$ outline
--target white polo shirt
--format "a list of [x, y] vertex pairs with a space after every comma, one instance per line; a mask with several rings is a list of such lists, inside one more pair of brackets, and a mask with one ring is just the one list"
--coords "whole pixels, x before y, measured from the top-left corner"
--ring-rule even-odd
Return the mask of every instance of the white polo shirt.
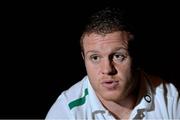
[[[115, 118], [110, 114], [108, 110], [105, 109], [97, 97], [91, 85], [87, 76], [86, 75], [83, 79], [71, 87], [67, 90], [61, 93], [61, 94], [55, 102], [49, 111], [46, 117], [46, 119], [52, 119], [67, 120], [67, 119], [71, 120], [71, 119], [75, 120], [84, 119], [89, 120], [93, 119], [100, 120], [115, 120]], [[180, 119], [180, 100], [179, 95], [176, 89], [173, 85], [169, 83], [169, 84], [161, 82], [161, 84], [152, 83], [147, 77], [143, 77], [143, 79], [141, 83], [139, 99], [136, 106], [135, 107], [132, 111], [130, 117], [130, 119]]]

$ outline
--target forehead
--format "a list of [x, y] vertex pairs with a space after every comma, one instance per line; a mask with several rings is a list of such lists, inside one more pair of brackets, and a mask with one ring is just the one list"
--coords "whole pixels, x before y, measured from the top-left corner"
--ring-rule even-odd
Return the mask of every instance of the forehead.
[[98, 34], [94, 33], [86, 34], [84, 37], [83, 41], [84, 45], [83, 44], [84, 48], [91, 46], [103, 46], [105, 43], [105, 45], [110, 44], [108, 45], [113, 44], [117, 44], [117, 46], [120, 45], [127, 45], [129, 40], [131, 36], [132, 35], [128, 32], [124, 31], [118, 31], [114, 32], [106, 34]]

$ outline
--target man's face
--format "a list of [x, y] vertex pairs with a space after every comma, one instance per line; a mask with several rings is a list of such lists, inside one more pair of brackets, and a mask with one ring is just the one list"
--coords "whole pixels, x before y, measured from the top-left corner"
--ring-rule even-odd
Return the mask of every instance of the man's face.
[[90, 82], [98, 97], [99, 97], [105, 100], [115, 101], [118, 102], [118, 101], [123, 99], [128, 95], [130, 91], [132, 86], [131, 71], [131, 58], [129, 55], [128, 51], [128, 47], [129, 33], [124, 31], [117, 31], [119, 32], [108, 33], [110, 34], [103, 35], [92, 33], [88, 35], [85, 35], [84, 39], [83, 40], [84, 53], [84, 57], [87, 73], [89, 77], [90, 81]]

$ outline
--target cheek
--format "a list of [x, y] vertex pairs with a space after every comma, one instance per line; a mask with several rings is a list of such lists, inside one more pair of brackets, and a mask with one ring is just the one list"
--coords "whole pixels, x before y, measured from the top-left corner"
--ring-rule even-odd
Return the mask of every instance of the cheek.
[[125, 78], [130, 76], [131, 74], [131, 62], [129, 61], [124, 64], [117, 65], [116, 69], [117, 69], [119, 75], [123, 76], [121, 77], [125, 77]]
[[85, 64], [86, 65], [86, 69], [88, 74], [93, 75], [98, 74], [99, 69], [98, 65], [95, 65], [87, 61]]
[[92, 86], [95, 91], [97, 91], [99, 87], [99, 81], [98, 76], [99, 78], [98, 74], [98, 70], [97, 66], [95, 66], [89, 63], [86, 63], [86, 68], [89, 79]]

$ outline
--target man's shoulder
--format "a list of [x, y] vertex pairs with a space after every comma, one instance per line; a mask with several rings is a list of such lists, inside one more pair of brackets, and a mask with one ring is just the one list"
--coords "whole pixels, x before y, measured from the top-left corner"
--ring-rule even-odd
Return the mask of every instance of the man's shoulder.
[[85, 94], [87, 94], [86, 88], [88, 79], [87, 79], [86, 75], [83, 79], [72, 86], [68, 89], [62, 92], [52, 106], [49, 111], [46, 117], [46, 119], [57, 119], [64, 118], [62, 119], [67, 118], [65, 119], [70, 118], [74, 116], [71, 116], [72, 112], [71, 111], [72, 108], [78, 105], [83, 103], [83, 97], [81, 97]]
[[174, 97], [178, 95], [179, 93], [177, 89], [174, 84], [164, 79], [159, 76], [154, 75], [150, 75], [148, 76], [153, 88], [155, 91], [156, 92], [160, 94], [166, 95], [166, 96], [170, 97]]
[[70, 101], [79, 97], [81, 97], [84, 91], [87, 87], [87, 76], [85, 76], [82, 80], [73, 85], [68, 89], [62, 92], [60, 96], [58, 98], [59, 100], [61, 98], [62, 99], [61, 95], [62, 96], [64, 96], [62, 97], [68, 101]]

